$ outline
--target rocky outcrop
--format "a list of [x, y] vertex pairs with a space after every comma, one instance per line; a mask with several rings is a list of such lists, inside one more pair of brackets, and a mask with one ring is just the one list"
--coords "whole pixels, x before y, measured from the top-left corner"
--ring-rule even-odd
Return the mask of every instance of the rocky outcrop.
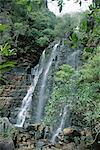
[[1, 85], [0, 88], [0, 115], [1, 117], [5, 117], [9, 118], [10, 122], [12, 122], [14, 125], [16, 121], [16, 116], [21, 105], [23, 98], [26, 94], [28, 88], [30, 84], [30, 82], [27, 74], [25, 70], [26, 68], [27, 67], [23, 68], [20, 67], [20, 68], [13, 69], [13, 70], [9, 72], [4, 75], [5, 79], [7, 79], [7, 85]]
[[51, 140], [53, 133], [53, 131], [51, 127], [50, 126], [46, 126], [42, 124], [25, 124], [27, 125], [23, 128], [14, 127], [5, 116], [4, 118], [0, 118], [0, 150], [34, 150], [36, 149], [45, 150], [49, 149], [54, 150], [88, 150], [86, 146], [87, 138], [90, 142], [91, 137], [92, 137], [90, 132], [89, 131], [85, 129], [84, 131], [77, 130], [71, 127], [66, 128], [61, 132], [57, 135], [55, 144], [52, 144]]
[[0, 137], [6, 137], [10, 135], [11, 133], [11, 131], [13, 127], [11, 123], [9, 122], [8, 118], [4, 117], [5, 118], [0, 118]]
[[0, 150], [12, 150], [16, 149], [14, 148], [14, 144], [12, 138], [12, 134], [13, 126], [12, 125], [6, 117], [2, 118], [0, 118]]
[[[44, 150], [50, 150], [48, 149], [55, 150], [89, 150], [86, 145], [86, 135], [83, 135], [81, 134], [82, 132], [70, 127], [69, 128], [65, 128], [56, 138], [56, 143], [54, 144], [52, 144], [51, 140], [53, 132], [50, 126], [45, 126], [41, 124], [30, 124], [23, 128], [16, 128], [13, 133], [13, 139], [16, 150], [37, 150], [35, 149]], [[87, 137], [91, 137], [91, 134], [90, 136]]]
[[10, 138], [3, 138], [5, 139], [0, 139], [0, 150], [15, 150], [13, 140]]

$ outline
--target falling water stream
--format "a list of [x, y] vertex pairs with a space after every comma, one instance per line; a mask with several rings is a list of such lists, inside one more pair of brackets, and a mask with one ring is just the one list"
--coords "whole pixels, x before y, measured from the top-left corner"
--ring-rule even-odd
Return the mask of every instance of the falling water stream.
[[43, 71], [43, 76], [41, 80], [39, 95], [39, 100], [37, 108], [36, 122], [40, 122], [42, 115], [42, 114], [44, 107], [44, 102], [45, 104], [44, 100], [45, 94], [46, 83], [48, 75], [48, 73], [52, 64], [52, 62], [56, 55], [57, 46], [60, 44], [58, 43], [56, 44], [55, 44], [51, 53], [49, 60], [47, 62], [46, 68], [44, 68], [45, 64], [45, 50], [43, 53], [41, 58], [40, 63], [35, 66], [34, 69], [31, 69], [31, 73], [32, 77], [34, 75], [33, 81], [31, 78], [31, 85], [28, 90], [26, 95], [23, 99], [21, 107], [17, 116], [17, 123], [14, 125], [18, 127], [23, 127], [24, 123], [31, 105], [32, 99], [33, 94], [38, 82], [39, 78]]
[[[60, 43], [59, 41], [57, 44], [55, 44], [53, 48], [49, 57], [48, 59], [48, 56], [46, 61], [45, 56], [45, 50], [42, 54], [39, 64], [38, 64], [32, 69], [31, 70], [31, 76], [33, 76], [35, 77], [31, 79], [31, 85], [28, 90], [26, 95], [23, 99], [22, 104], [17, 117], [17, 122], [15, 126], [19, 127], [23, 127], [24, 124], [27, 116], [28, 116], [28, 112], [29, 112], [33, 96], [34, 91], [35, 93], [35, 88], [38, 87], [37, 85], [39, 82], [39, 92], [37, 93], [38, 101], [38, 102], [36, 110], [36, 117], [34, 121], [37, 123], [39, 123], [41, 120], [43, 115], [44, 109], [46, 102], [45, 96], [46, 94], [46, 85], [48, 78], [49, 72], [52, 65], [53, 60], [54, 60], [58, 53], [57, 50], [57, 48]], [[68, 105], [64, 107], [64, 109], [60, 123], [58, 128], [55, 132], [51, 139], [52, 144], [55, 144], [57, 137], [59, 134], [63, 129], [66, 123], [67, 123], [68, 126], [70, 121], [69, 117], [70, 115], [69, 111], [69, 107]], [[80, 63], [80, 50], [78, 50], [73, 52], [68, 56], [67, 57], [67, 61], [66, 63], [70, 65], [76, 70]], [[73, 84], [72, 89], [73, 93], [74, 92], [73, 87], [75, 87]], [[61, 59], [62, 61], [62, 58]], [[33, 103], [34, 105], [34, 102]]]
[[41, 120], [43, 110], [45, 101], [44, 99], [45, 95], [46, 81], [47, 81], [48, 73], [52, 64], [52, 62], [56, 55], [57, 46], [60, 44], [58, 43], [54, 45], [51, 55], [48, 61], [45, 69], [43, 75], [42, 81], [40, 86], [39, 97], [39, 102], [37, 108], [36, 122], [40, 122]]
[[[65, 125], [65, 122], [68, 121], [67, 124], [68, 126], [70, 123], [70, 119], [69, 121], [70, 113], [69, 106], [68, 105], [64, 107], [64, 109], [62, 117], [60, 124], [60, 125], [53, 136], [52, 135], [51, 143], [54, 144], [56, 143], [56, 139], [58, 136], [62, 131]], [[69, 64], [75, 69], [77, 69], [81, 62], [80, 59], [81, 50], [76, 50], [78, 51], [74, 51], [67, 59], [67, 64]], [[73, 76], [72, 79], [73, 83], [72, 81], [72, 88], [71, 86], [72, 94], [75, 94], [76, 90], [75, 80], [75, 76]]]
[[51, 143], [54, 144], [55, 144], [56, 139], [58, 136], [62, 131], [65, 125], [66, 118], [67, 114], [69, 111], [69, 107], [67, 106], [65, 106], [64, 109], [61, 121], [60, 125], [53, 136], [52, 135]]
[[17, 122], [15, 126], [19, 127], [23, 127], [25, 120], [27, 116], [28, 111], [30, 107], [32, 99], [32, 96], [38, 81], [39, 77], [41, 74], [43, 70], [45, 57], [45, 51], [44, 51], [41, 57], [40, 66], [39, 64], [35, 66], [32, 72], [32, 76], [34, 73], [34, 78], [32, 82], [30, 87], [29, 88], [25, 97], [23, 98], [22, 105], [18, 114], [17, 118]]

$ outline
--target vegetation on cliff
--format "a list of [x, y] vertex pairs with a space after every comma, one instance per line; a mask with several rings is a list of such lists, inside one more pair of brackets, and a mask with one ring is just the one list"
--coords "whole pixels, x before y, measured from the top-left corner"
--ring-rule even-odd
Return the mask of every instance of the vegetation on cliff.
[[55, 83], [52, 95], [52, 97], [49, 101], [45, 111], [46, 112], [45, 121], [47, 123], [49, 123], [53, 125], [57, 120], [57, 115], [59, 121], [59, 111], [62, 112], [64, 105], [69, 105], [72, 113], [73, 114], [75, 115], [77, 119], [77, 123], [75, 123], [79, 126], [86, 127], [90, 127], [93, 131], [97, 128], [94, 128], [99, 124], [100, 116], [100, 94], [99, 96], [100, 88], [100, 83], [99, 85], [100, 77], [100, 64], [100, 45], [99, 40], [100, 32], [99, 34], [100, 28], [99, 24], [100, 20], [100, 9], [95, 8], [91, 8], [91, 12], [86, 12], [83, 16], [77, 31], [75, 30], [68, 36], [70, 37], [64, 38], [64, 41], [65, 45], [68, 44], [73, 48], [78, 48], [81, 46], [83, 47], [82, 56], [81, 58], [83, 62], [83, 65], [78, 68], [78, 70], [74, 70], [72, 67], [65, 64], [58, 69], [60, 70], [56, 73], [55, 78]]
[[1, 19], [0, 21], [3, 26], [8, 26], [8, 27], [5, 31], [5, 28], [1, 30], [0, 29], [2, 39], [0, 42], [0, 44], [9, 43], [13, 49], [15, 49], [17, 53], [17, 56], [31, 54], [36, 53], [39, 57], [41, 54], [41, 53], [46, 46], [52, 41], [54, 37], [53, 35], [53, 31], [55, 24], [55, 15], [49, 11], [45, 6], [44, 8], [44, 2], [41, 0], [34, 1], [20, 0], [17, 0], [13, 1], [0, 1], [1, 12], [0, 15]]
[[[74, 115], [78, 121], [76, 121], [78, 126], [83, 127], [89, 127], [97, 133], [99, 132], [96, 127], [99, 123], [100, 117], [100, 94], [99, 96], [100, 88], [100, 53], [100, 38], [99, 40], [100, 32], [100, 9], [96, 7], [90, 7], [90, 11], [81, 14], [77, 14], [72, 17], [70, 15], [66, 15], [61, 18], [56, 18], [54, 14], [49, 11], [45, 6], [43, 0], [37, 0], [31, 1], [25, 0], [5, 1], [1, 0], [0, 3], [1, 10], [0, 15], [2, 17], [0, 20], [0, 36], [2, 37], [0, 41], [0, 72], [2, 75], [11, 68], [15, 66], [13, 59], [18, 59], [18, 57], [27, 57], [32, 60], [34, 55], [37, 62], [42, 52], [49, 44], [51, 42], [55, 39], [63, 39], [65, 46], [68, 45], [72, 49], [82, 49], [82, 55], [81, 59], [83, 64], [76, 70], [70, 66], [65, 64], [59, 67], [58, 71], [55, 74], [55, 82], [51, 98], [48, 103], [45, 109], [45, 123], [52, 125], [58, 120], [57, 116], [59, 117], [58, 113], [62, 111], [65, 105], [69, 105], [72, 113], [71, 115], [75, 114]], [[59, 1], [58, 5], [60, 6], [60, 12], [61, 10], [63, 1]], [[1, 80], [3, 81], [3, 77], [0, 75]], [[77, 20], [79, 16], [82, 20]]]
[[[0, 0], [0, 5], [0, 53], [0, 74], [3, 74], [14, 66], [14, 64], [13, 59], [17, 60], [21, 57], [28, 59], [34, 62], [38, 63], [38, 60], [44, 48], [48, 46], [50, 42], [54, 40], [54, 34], [53, 30], [55, 25], [56, 20], [55, 15], [48, 10], [45, 5], [44, 1], [40, 0], [29, 1], [25, 0], [5, 1]], [[2, 77], [0, 77], [1, 81], [1, 83], [5, 83]]]

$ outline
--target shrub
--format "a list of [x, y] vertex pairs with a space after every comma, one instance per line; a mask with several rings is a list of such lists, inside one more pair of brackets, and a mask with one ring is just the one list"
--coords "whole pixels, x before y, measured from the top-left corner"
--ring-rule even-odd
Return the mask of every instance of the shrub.
[[37, 41], [37, 44], [41, 47], [46, 47], [47, 46], [49, 42], [49, 38], [45, 36], [44, 37], [40, 37]]

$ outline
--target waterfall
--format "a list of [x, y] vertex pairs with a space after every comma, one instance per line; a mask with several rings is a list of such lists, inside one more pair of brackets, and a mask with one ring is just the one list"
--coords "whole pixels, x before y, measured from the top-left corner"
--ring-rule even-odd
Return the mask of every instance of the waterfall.
[[45, 50], [42, 54], [40, 61], [40, 63], [35, 66], [33, 70], [32, 68], [32, 75], [34, 75], [34, 77], [30, 87], [29, 88], [25, 97], [23, 98], [22, 105], [18, 114], [17, 118], [17, 122], [15, 126], [19, 127], [23, 127], [25, 120], [27, 116], [28, 111], [30, 107], [32, 99], [32, 96], [34, 92], [36, 86], [38, 82], [39, 77], [41, 74], [43, 70], [45, 57]]
[[75, 69], [79, 68], [77, 67], [81, 64], [80, 57], [81, 53], [82, 54], [81, 50], [77, 50], [75, 51], [68, 57], [67, 62], [69, 64]]
[[67, 114], [69, 111], [69, 106], [65, 106], [64, 109], [61, 121], [59, 128], [57, 129], [55, 133], [52, 137], [51, 142], [53, 144], [55, 144], [56, 137], [58, 137], [59, 133], [61, 133], [64, 127], [67, 115]]
[[41, 85], [39, 93], [39, 102], [37, 108], [36, 122], [40, 122], [41, 120], [41, 118], [44, 106], [45, 100], [44, 102], [45, 93], [46, 83], [48, 75], [48, 73], [52, 64], [52, 62], [56, 55], [57, 46], [60, 44], [58, 43], [54, 45], [51, 55], [48, 61], [45, 69], [43, 74], [43, 78], [40, 87]]
[[[56, 139], [58, 136], [62, 131], [65, 125], [66, 122], [67, 124], [67, 128], [70, 124], [70, 112], [69, 105], [68, 105], [64, 107], [64, 109], [61, 121], [59, 127], [56, 131], [54, 135], [52, 136], [51, 143], [54, 144], [56, 143]], [[70, 65], [71, 65], [76, 71], [78, 67], [81, 63], [80, 58], [81, 54], [81, 50], [77, 50], [75, 51], [68, 56], [67, 58], [67, 62], [66, 63]], [[75, 83], [76, 77], [74, 74], [72, 77], [71, 85], [71, 89], [72, 95], [76, 93], [76, 84]], [[70, 100], [70, 97], [69, 98]]]

